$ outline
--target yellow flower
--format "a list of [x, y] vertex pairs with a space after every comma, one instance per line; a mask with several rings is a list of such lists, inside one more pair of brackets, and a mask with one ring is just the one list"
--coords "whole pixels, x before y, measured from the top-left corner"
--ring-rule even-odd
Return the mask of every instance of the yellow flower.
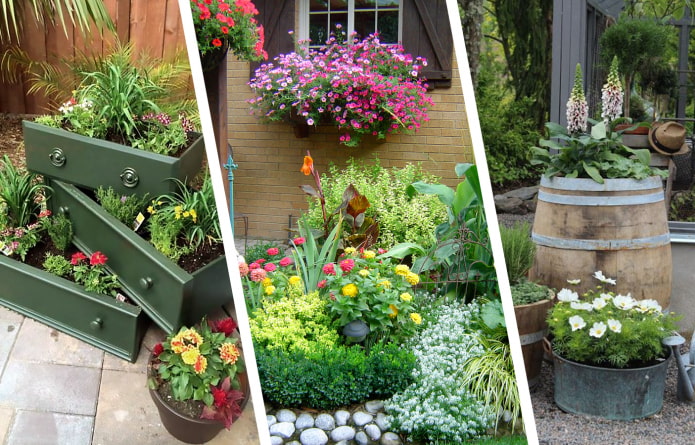
[[188, 218], [190, 214], [190, 212], [188, 211], [184, 211], [183, 213], [183, 217], [186, 218]]
[[410, 302], [412, 299], [413, 298], [412, 295], [406, 292], [400, 295], [401, 300], [405, 301], [406, 302]]
[[395, 318], [398, 314], [399, 310], [398, 309], [394, 304], [390, 304], [389, 307], [390, 308], [392, 312], [387, 315], [391, 318]]
[[195, 223], [197, 220], [197, 213], [194, 208], [189, 211], [191, 219]]
[[185, 351], [180, 355], [185, 364], [191, 365], [195, 364], [200, 354], [199, 350], [196, 348], [190, 348]]
[[155, 210], [153, 206], [148, 206], [147, 211], [151, 214], [155, 213], [156, 210]]
[[270, 285], [266, 287], [265, 288], [265, 294], [268, 295], [272, 295], [275, 291], [276, 290], [275, 286], [271, 285]]
[[290, 277], [288, 281], [290, 285], [296, 285], [302, 282], [300, 277], [295, 275], [295, 276]]
[[356, 251], [357, 250], [353, 247], [347, 247], [346, 249], [345, 247], [344, 253], [347, 255], [351, 255], [355, 253]]
[[376, 284], [378, 285], [376, 286], [380, 286], [386, 288], [390, 288], [391, 286], [391, 282], [388, 280], [383, 280]]
[[365, 277], [369, 276], [370, 274], [369, 270], [367, 269], [362, 269], [358, 272], [360, 276]]
[[376, 254], [374, 251], [370, 250], [367, 250], [363, 252], [363, 258], [367, 259], [371, 259], [375, 258]]
[[181, 214], [183, 210], [182, 206], [180, 205], [178, 205], [174, 207], [175, 214], [175, 218], [178, 219], [182, 218], [181, 217]]
[[422, 319], [420, 315], [417, 313], [411, 313], [410, 316], [411, 320], [416, 324], [419, 325], [422, 323]]
[[400, 264], [395, 267], [395, 272], [397, 275], [406, 276], [410, 271], [409, 266], [402, 264]]
[[405, 276], [406, 281], [411, 285], [416, 285], [418, 284], [420, 280], [419, 275], [412, 272], [408, 272]]
[[266, 288], [269, 286], [273, 284], [272, 279], [268, 277], [267, 277], [261, 281], [263, 287]]
[[355, 297], [358, 293], [358, 289], [356, 285], [352, 283], [350, 283], [342, 287], [341, 291], [342, 295], [351, 297]]
[[171, 341], [171, 346], [174, 353], [180, 354], [186, 351], [191, 347], [196, 347], [200, 346], [203, 342], [202, 336], [193, 329], [187, 328], [189, 329], [182, 329]]
[[219, 349], [220, 353], [220, 357], [225, 364], [235, 364], [240, 355], [240, 352], [236, 345], [228, 342], [221, 345]]

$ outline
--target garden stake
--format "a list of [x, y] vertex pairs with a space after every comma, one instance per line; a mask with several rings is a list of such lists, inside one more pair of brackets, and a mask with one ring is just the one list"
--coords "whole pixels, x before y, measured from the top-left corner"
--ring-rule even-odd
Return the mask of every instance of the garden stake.
[[232, 236], [234, 233], [234, 210], [233, 191], [233, 187], [234, 175], [233, 171], [238, 168], [238, 164], [234, 163], [231, 153], [232, 148], [228, 143], [228, 151], [229, 153], [227, 163], [222, 166], [228, 170], [229, 194], [229, 212], [232, 229]]

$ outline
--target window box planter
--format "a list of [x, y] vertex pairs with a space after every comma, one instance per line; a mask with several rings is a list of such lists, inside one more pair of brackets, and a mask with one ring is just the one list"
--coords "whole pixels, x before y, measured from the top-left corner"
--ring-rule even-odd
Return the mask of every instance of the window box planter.
[[51, 179], [50, 184], [54, 191], [49, 203], [53, 212], [65, 213], [73, 223], [74, 243], [86, 252], [92, 252], [92, 247], [97, 246], [109, 256], [109, 269], [116, 274], [131, 298], [168, 334], [185, 324], [192, 325], [211, 311], [232, 301], [233, 297], [224, 255], [191, 274], [185, 271], [168, 258], [155, 249], [152, 245], [108, 213], [99, 205], [73, 185]]
[[167, 179], [176, 178], [185, 183], [186, 178], [193, 178], [201, 168], [204, 152], [204, 144], [202, 135], [178, 158], [153, 153], [104, 140], [86, 137], [61, 129], [53, 128], [25, 120], [23, 124], [27, 169], [46, 176], [93, 189], [99, 187], [112, 187], [118, 192], [128, 194], [132, 193], [158, 195], [176, 190], [176, 183]]
[[0, 254], [0, 280], [3, 284], [0, 293], [0, 304], [124, 359], [135, 362], [145, 330], [146, 316], [139, 307], [118, 301], [112, 297], [85, 291], [83, 287], [75, 283], [7, 257]]

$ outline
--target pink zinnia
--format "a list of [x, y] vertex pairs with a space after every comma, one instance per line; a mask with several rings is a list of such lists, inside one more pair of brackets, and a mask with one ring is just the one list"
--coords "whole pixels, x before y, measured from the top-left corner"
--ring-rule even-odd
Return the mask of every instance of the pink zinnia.
[[267, 254], [273, 256], [278, 254], [279, 253], [279, 249], [274, 247], [273, 248], [269, 248], [267, 251]]
[[323, 273], [327, 275], [334, 275], [336, 274], [333, 263], [329, 263], [325, 265], [324, 265], [322, 269]]
[[276, 270], [276, 265], [273, 263], [268, 263], [264, 266], [264, 270], [267, 272], [272, 272]]
[[250, 264], [249, 263], [248, 267], [250, 270], [259, 269], [260, 267], [260, 265], [256, 262], [254, 262]]
[[279, 265], [283, 267], [284, 267], [288, 266], [292, 264], [292, 259], [288, 257], [285, 257], [279, 261]]
[[247, 276], [249, 272], [250, 268], [248, 264], [241, 262], [243, 263], [239, 263], [239, 267], [240, 275], [243, 277]]
[[327, 281], [328, 280], [324, 280], [326, 279], [322, 280], [317, 283], [317, 287], [321, 289], [326, 287]]
[[294, 242], [295, 246], [298, 246], [304, 244], [306, 240], [305, 239], [304, 237], [298, 237], [293, 240], [293, 244]]
[[267, 276], [267, 272], [263, 269], [258, 268], [260, 269], [255, 269], [250, 272], [250, 279], [255, 282], [260, 282], [264, 280]]
[[345, 273], [349, 273], [353, 268], [355, 264], [353, 259], [347, 259], [345, 260], [344, 260], [339, 263], [341, 270]]
[[265, 262], [267, 260], [263, 258], [256, 260], [256, 263], [261, 264]]

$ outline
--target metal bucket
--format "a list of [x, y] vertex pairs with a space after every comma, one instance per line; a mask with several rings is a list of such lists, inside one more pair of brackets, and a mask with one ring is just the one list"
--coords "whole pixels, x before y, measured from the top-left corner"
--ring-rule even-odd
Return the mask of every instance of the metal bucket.
[[629, 420], [647, 417], [659, 412], [662, 408], [668, 362], [671, 355], [671, 351], [663, 362], [648, 367], [629, 369], [616, 369], [591, 366], [573, 362], [554, 354], [554, 391], [555, 403], [565, 412], [603, 417], [610, 420]]

